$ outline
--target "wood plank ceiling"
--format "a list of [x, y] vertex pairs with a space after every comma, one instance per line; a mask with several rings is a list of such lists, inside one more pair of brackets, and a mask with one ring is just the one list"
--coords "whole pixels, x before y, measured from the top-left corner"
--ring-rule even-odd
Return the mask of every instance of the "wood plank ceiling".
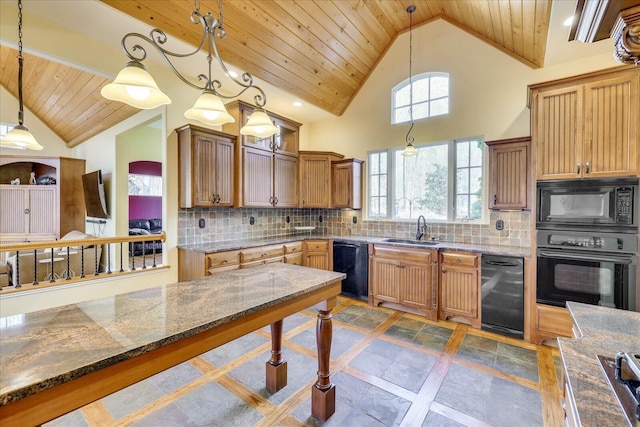
[[[405, 8], [415, 3], [414, 27], [440, 18], [470, 33], [533, 68], [543, 67], [552, 0], [303, 0], [226, 0], [223, 4], [224, 22], [228, 37], [218, 44], [221, 57], [228, 63], [331, 113], [341, 115], [396, 37], [409, 29], [409, 18]], [[131, 109], [102, 99], [98, 91], [107, 80], [60, 65], [45, 65], [47, 60], [25, 56], [25, 94], [25, 105], [72, 147], [101, 131], [134, 113]], [[188, 21], [194, 2], [187, 0], [101, 0], [107, 4], [137, 19], [195, 46], [201, 39], [201, 27]], [[13, 94], [17, 91], [16, 76], [17, 63], [9, 48], [2, 47], [1, 84]], [[200, 10], [217, 16], [217, 0], [201, 0]], [[72, 90], [71, 95], [57, 92], [50, 87], [51, 81], [60, 81], [59, 86]]]

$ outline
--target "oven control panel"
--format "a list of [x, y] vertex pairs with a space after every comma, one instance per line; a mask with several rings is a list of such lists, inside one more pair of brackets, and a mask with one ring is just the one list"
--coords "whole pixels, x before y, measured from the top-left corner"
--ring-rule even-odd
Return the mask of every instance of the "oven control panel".
[[621, 224], [627, 224], [631, 225], [633, 222], [633, 190], [630, 188], [616, 188], [616, 223]]
[[539, 248], [555, 248], [559, 249], [563, 248], [575, 250], [589, 250], [601, 252], [615, 252], [638, 253], [638, 240], [637, 235], [633, 234], [613, 233], [596, 233], [566, 231], [538, 230], [536, 242]]

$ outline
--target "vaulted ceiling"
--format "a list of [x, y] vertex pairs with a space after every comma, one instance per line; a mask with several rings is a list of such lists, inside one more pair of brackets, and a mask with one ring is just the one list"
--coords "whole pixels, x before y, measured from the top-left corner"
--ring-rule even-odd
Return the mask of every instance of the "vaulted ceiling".
[[[226, 0], [223, 4], [224, 21], [228, 36], [218, 46], [222, 57], [226, 62], [333, 114], [341, 115], [397, 36], [409, 29], [409, 18], [406, 8], [413, 3], [418, 7], [413, 17], [414, 27], [440, 18], [476, 36], [532, 68], [543, 67], [552, 0], [411, 0], [407, 1], [379, 0]], [[135, 113], [135, 109], [100, 98], [99, 89], [108, 82], [104, 78], [41, 58], [30, 56], [25, 58], [25, 106], [72, 147]], [[177, 37], [194, 46], [200, 43], [201, 27], [188, 21], [194, 2], [186, 0], [101, 0], [107, 4], [141, 21], [162, 29], [171, 37]], [[17, 63], [14, 49], [2, 46], [0, 50], [0, 84], [17, 97]], [[217, 0], [201, 0], [200, 10], [217, 16]]]

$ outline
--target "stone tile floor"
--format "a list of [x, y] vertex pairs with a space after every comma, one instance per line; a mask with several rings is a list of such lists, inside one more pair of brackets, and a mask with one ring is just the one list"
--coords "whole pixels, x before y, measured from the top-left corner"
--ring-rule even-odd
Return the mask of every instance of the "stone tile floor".
[[[270, 393], [264, 386], [264, 366], [270, 355], [270, 328], [266, 327], [111, 395], [51, 422], [47, 426], [262, 426], [505, 426], [544, 426], [544, 406], [559, 404], [548, 399], [559, 399], [560, 388], [543, 393], [538, 367], [538, 346], [480, 331], [452, 322], [430, 322], [419, 316], [382, 308], [370, 308], [361, 301], [341, 297], [333, 316], [332, 369], [337, 399], [335, 413], [325, 424], [310, 416], [310, 389], [316, 373], [315, 311], [309, 309], [285, 319], [283, 331], [283, 355], [288, 364], [288, 385], [276, 393]], [[552, 374], [558, 374], [559, 358], [554, 354], [552, 363], [555, 367]]]

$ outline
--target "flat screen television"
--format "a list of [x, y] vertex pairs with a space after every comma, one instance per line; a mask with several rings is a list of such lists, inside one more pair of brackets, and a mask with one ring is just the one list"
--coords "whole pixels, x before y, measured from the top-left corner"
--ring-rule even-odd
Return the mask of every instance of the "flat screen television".
[[97, 170], [82, 176], [83, 190], [86, 211], [87, 217], [105, 219], [109, 219], [106, 202], [104, 187], [101, 170]]

